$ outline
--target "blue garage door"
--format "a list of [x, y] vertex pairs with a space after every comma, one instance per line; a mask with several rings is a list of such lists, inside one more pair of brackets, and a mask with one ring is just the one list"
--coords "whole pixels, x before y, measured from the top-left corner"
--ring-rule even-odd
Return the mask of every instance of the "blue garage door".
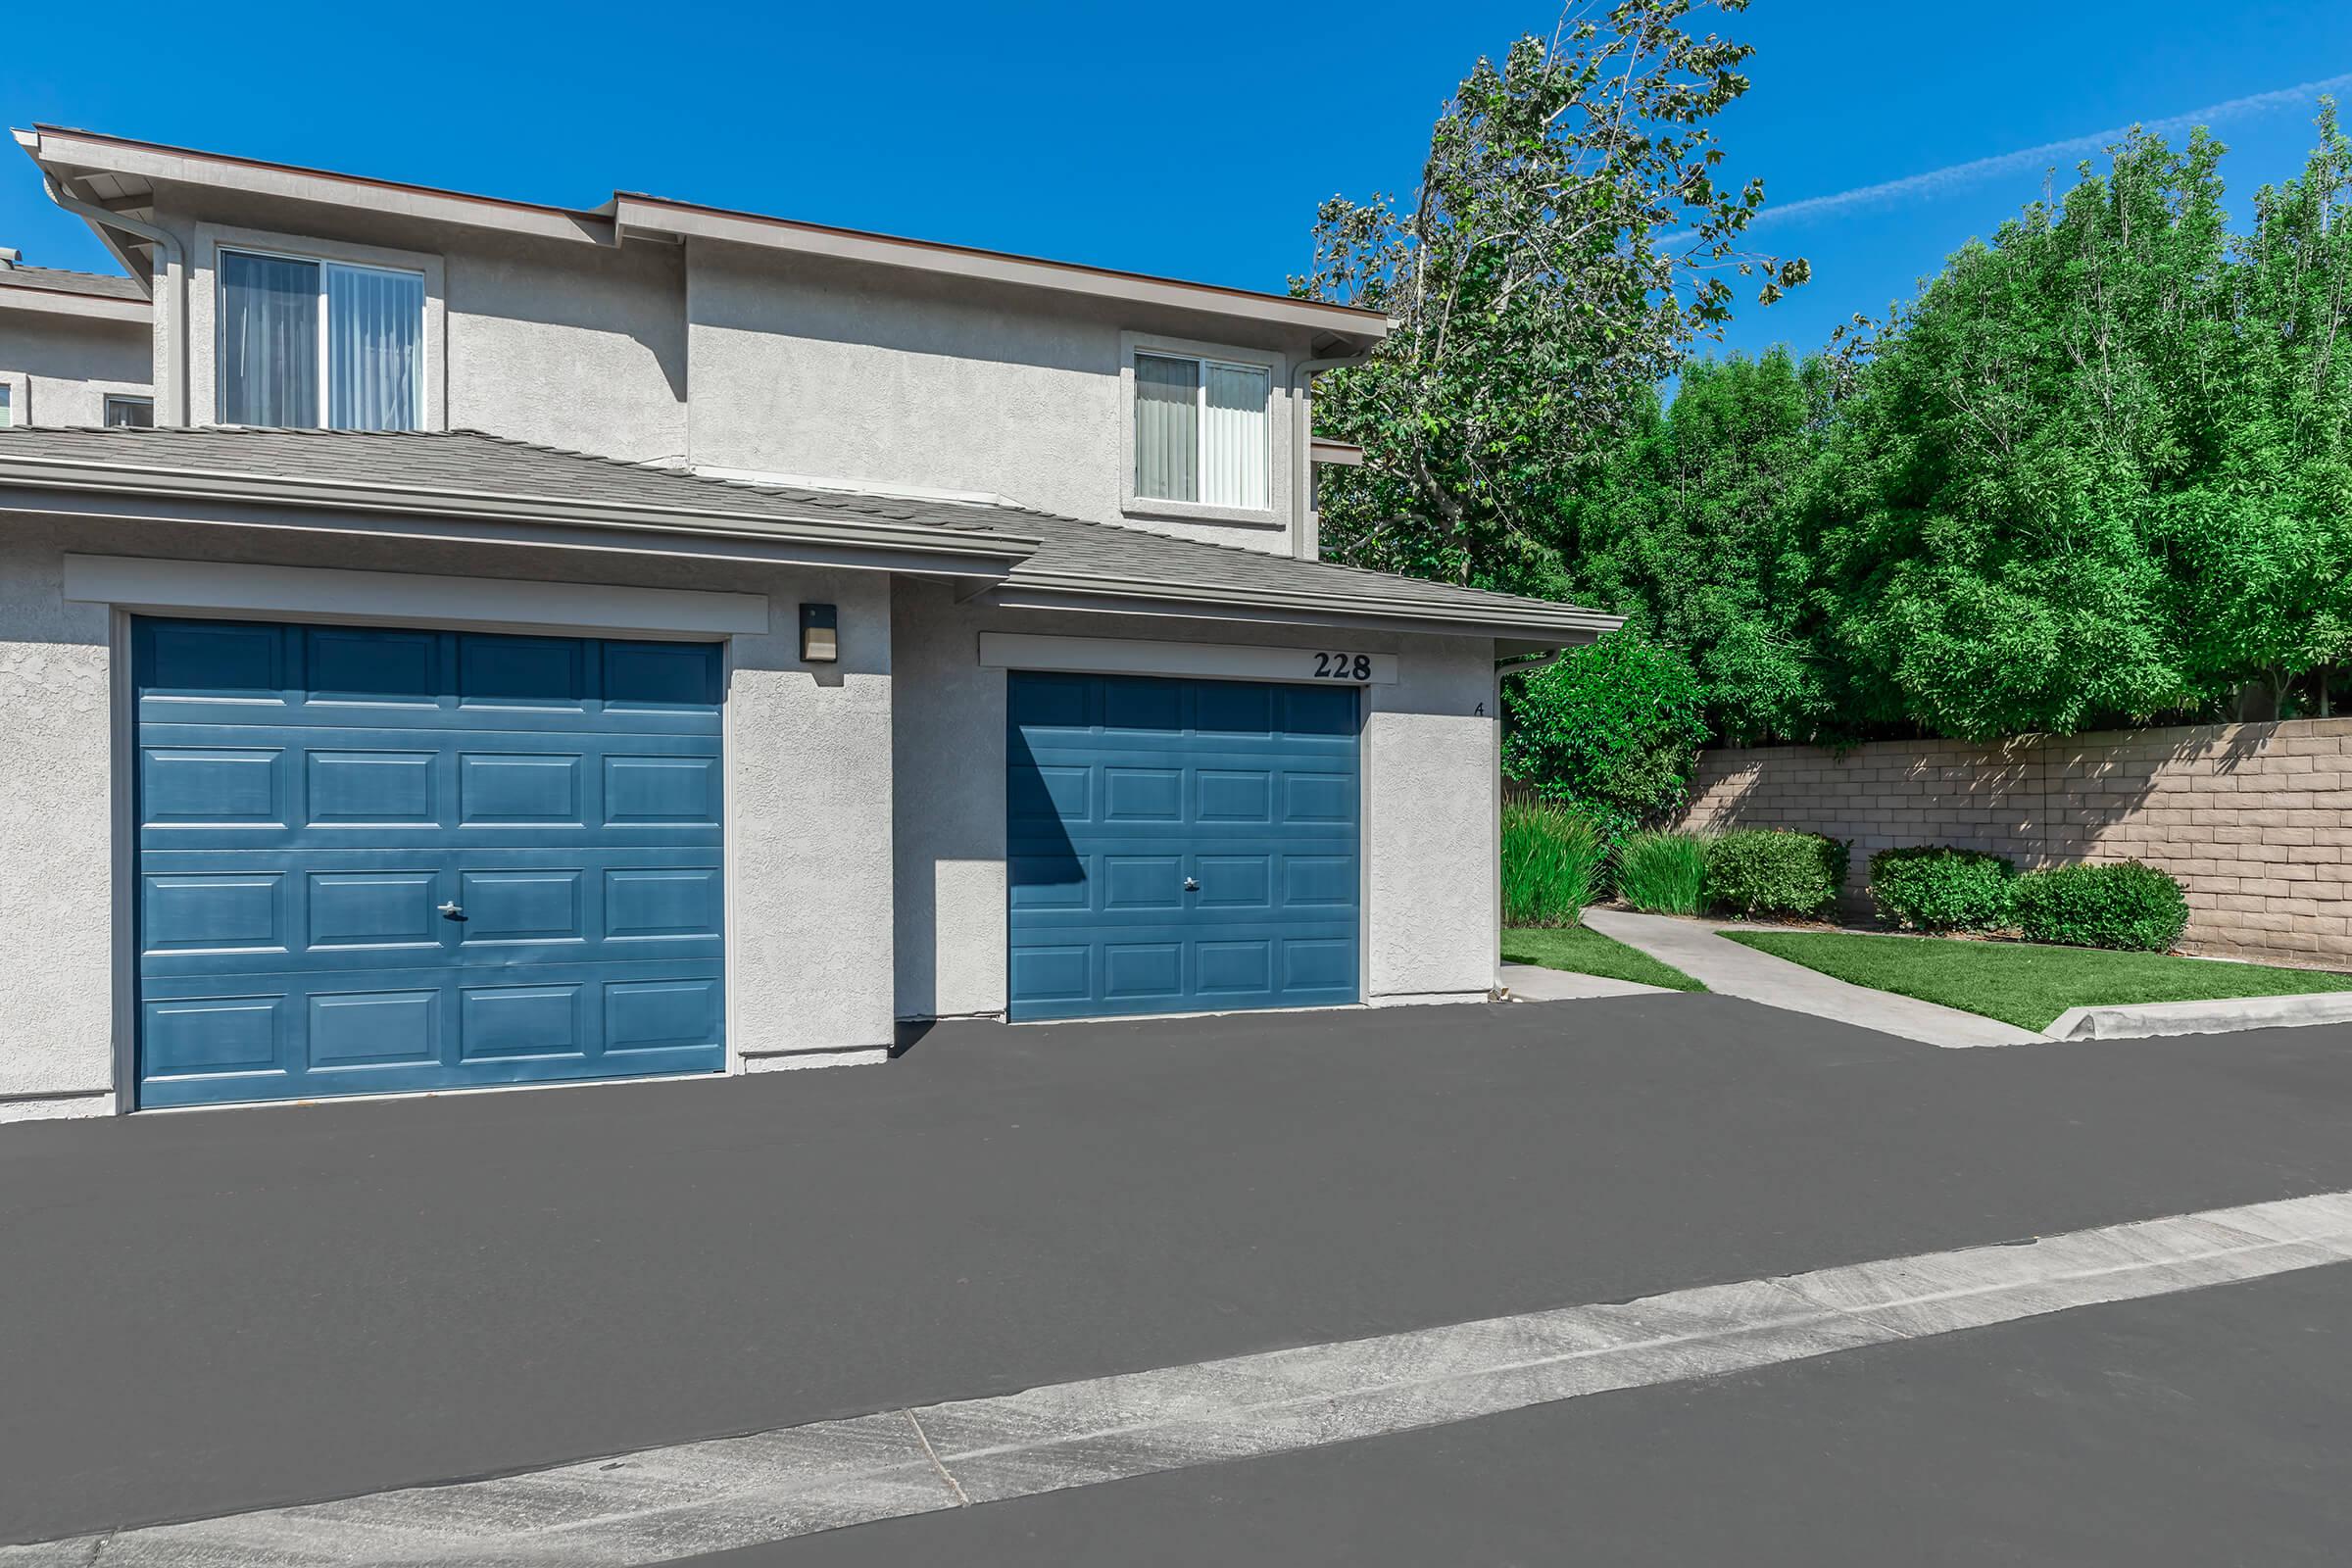
[[1007, 786], [1011, 1016], [1025, 1019], [1344, 1004], [1358, 1001], [1358, 848], [1357, 694], [1353, 688], [1015, 672], [1009, 676]]
[[139, 1103], [156, 1106], [713, 1070], [722, 1068], [721, 669], [715, 645], [498, 636], [416, 630], [139, 619], [132, 630], [138, 733]]

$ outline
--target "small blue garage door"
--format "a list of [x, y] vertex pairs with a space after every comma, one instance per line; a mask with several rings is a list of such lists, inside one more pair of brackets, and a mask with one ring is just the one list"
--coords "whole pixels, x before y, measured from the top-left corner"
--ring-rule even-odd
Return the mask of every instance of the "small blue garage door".
[[1353, 688], [1015, 672], [1008, 677], [1009, 1004], [1015, 1019], [1348, 1004], [1359, 1000], [1357, 694]]
[[498, 636], [437, 631], [141, 619], [132, 628], [138, 733], [139, 1103], [157, 1106], [715, 1070], [722, 1068], [721, 668], [715, 645]]

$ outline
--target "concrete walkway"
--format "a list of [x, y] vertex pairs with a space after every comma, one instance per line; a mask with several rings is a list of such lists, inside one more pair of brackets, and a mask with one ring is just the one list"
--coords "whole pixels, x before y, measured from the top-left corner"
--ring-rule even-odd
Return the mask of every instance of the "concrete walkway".
[[1986, 1017], [1851, 984], [1726, 939], [1712, 922], [1609, 909], [1588, 909], [1583, 916], [1586, 925], [1678, 968], [1719, 993], [1792, 1011], [1807, 1013], [1940, 1047], [1959, 1048], [2046, 1042], [2045, 1037]]
[[1514, 1001], [1566, 1001], [1644, 995], [1674, 994], [1663, 988], [1619, 979], [1558, 970], [1531, 964], [1504, 962], [1498, 967], [1498, 982]]

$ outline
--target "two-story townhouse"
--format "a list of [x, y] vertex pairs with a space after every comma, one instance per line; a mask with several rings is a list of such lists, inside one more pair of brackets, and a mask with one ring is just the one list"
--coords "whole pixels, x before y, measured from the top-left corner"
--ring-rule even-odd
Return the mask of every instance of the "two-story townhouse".
[[1312, 468], [1311, 378], [1370, 352], [1385, 320], [1345, 307], [837, 229], [625, 192], [580, 211], [453, 193], [42, 126], [17, 134], [53, 198], [89, 220], [126, 274], [46, 292], [108, 299], [147, 347], [134, 367], [91, 337], [77, 377], [18, 335], [0, 283], [0, 377], [30, 378], [29, 418], [0, 437], [0, 678], [18, 804], [0, 824], [0, 936], [20, 979], [0, 997], [0, 1117], [874, 1061], [924, 1020], [967, 1014], [1024, 1019], [1485, 1000], [1496, 978], [1497, 667], [1587, 640], [1615, 621], [1589, 611], [1348, 568], [1316, 560]]

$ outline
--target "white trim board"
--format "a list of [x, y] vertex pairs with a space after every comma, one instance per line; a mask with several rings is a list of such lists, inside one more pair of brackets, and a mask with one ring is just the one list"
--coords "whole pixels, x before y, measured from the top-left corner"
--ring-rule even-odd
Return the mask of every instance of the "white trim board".
[[760, 594], [253, 564], [148, 558], [67, 554], [64, 559], [64, 599], [99, 603], [137, 612], [266, 615], [300, 619], [500, 628], [522, 627], [593, 634], [659, 635], [710, 640], [737, 633], [763, 633], [769, 629], [769, 600]]
[[[979, 633], [979, 664], [991, 668], [1155, 675], [1352, 686], [1396, 684], [1398, 680], [1398, 655], [1366, 652], [1346, 646], [1343, 635], [1321, 649], [993, 632]], [[1359, 660], [1364, 673], [1354, 674]]]

